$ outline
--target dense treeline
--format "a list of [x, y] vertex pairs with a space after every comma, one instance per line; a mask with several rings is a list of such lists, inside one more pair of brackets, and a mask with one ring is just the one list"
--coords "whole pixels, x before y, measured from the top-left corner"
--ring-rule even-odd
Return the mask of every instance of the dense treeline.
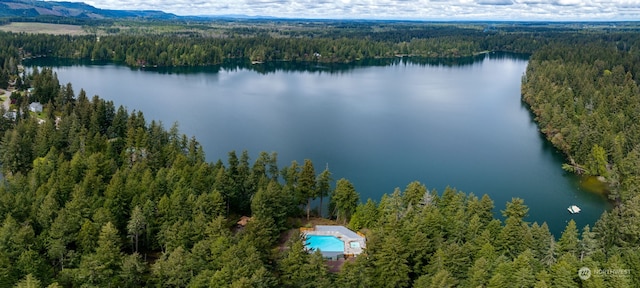
[[10, 82], [11, 81], [17, 78], [18, 70], [18, 64], [20, 64], [19, 51], [17, 47], [13, 46], [7, 46], [0, 48], [0, 88], [5, 89], [9, 86]]
[[[503, 211], [504, 223], [493, 217], [494, 202], [487, 196], [478, 197], [448, 188], [439, 195], [416, 181], [383, 197], [378, 203], [370, 199], [360, 205], [357, 190], [346, 178], [334, 182], [328, 169], [318, 174], [310, 160], [279, 168], [276, 153], [261, 153], [251, 165], [248, 152], [230, 152], [226, 162], [207, 163], [202, 148], [195, 139], [179, 134], [176, 125], [167, 130], [154, 120], [148, 123], [141, 112], [132, 112], [96, 97], [89, 99], [82, 89], [76, 96], [70, 84], [58, 87], [45, 109], [44, 122], [40, 123], [29, 112], [10, 122], [2, 140], [0, 154], [6, 181], [0, 188], [0, 287], [29, 284], [33, 287], [138, 287], [142, 286], [171, 287], [504, 287], [631, 287], [640, 267], [638, 200], [617, 210], [619, 214], [606, 214], [592, 229], [588, 226], [580, 230], [571, 220], [557, 242], [544, 224], [526, 222], [527, 208], [521, 199], [512, 199]], [[299, 219], [311, 214], [310, 199], [329, 197], [331, 215], [339, 222], [367, 233], [367, 251], [333, 274], [320, 254], [308, 254], [296, 232], [281, 249], [275, 249], [283, 231], [300, 226]], [[57, 82], [56, 75], [45, 68], [26, 79], [37, 91]], [[584, 266], [594, 269], [621, 269], [623, 275], [593, 277], [586, 281], [579, 280], [577, 270]], [[252, 219], [243, 229], [237, 229], [234, 224], [240, 215], [251, 215]]]
[[614, 199], [624, 201], [640, 194], [640, 92], [638, 85], [640, 81], [640, 37], [636, 34], [624, 34], [620, 35], [608, 35], [599, 41], [584, 42], [577, 45], [558, 44], [541, 49], [532, 56], [522, 86], [523, 100], [531, 106], [542, 131], [554, 145], [563, 151], [569, 159], [566, 169], [589, 175], [602, 176], [610, 183], [610, 196]]
[[[493, 202], [486, 195], [481, 198], [448, 188], [440, 195], [431, 192], [422, 184], [415, 182], [408, 185], [404, 191], [397, 189], [390, 195], [385, 195], [378, 204], [372, 201], [359, 205], [351, 221], [352, 228], [368, 227], [366, 257], [358, 257], [355, 262], [347, 264], [337, 276], [336, 283], [345, 287], [583, 287], [629, 287], [636, 285], [638, 252], [636, 244], [629, 243], [613, 248], [603, 241], [606, 235], [620, 239], [628, 236], [608, 235], [611, 223], [601, 219], [592, 230], [588, 225], [580, 230], [572, 219], [557, 241], [550, 233], [546, 224], [524, 222], [528, 209], [521, 199], [513, 199], [502, 212], [504, 223], [492, 217]], [[584, 281], [579, 279], [577, 272], [580, 267], [595, 269], [627, 269], [624, 276], [608, 277], [596, 276]], [[637, 216], [628, 220], [637, 223]]]
[[[0, 41], [6, 42], [8, 46], [22, 48], [22, 56], [44, 55], [62, 58], [105, 60], [121, 62], [134, 66], [194, 66], [220, 64], [224, 59], [237, 58], [248, 58], [254, 61], [280, 61], [349, 62], [361, 59], [388, 58], [397, 55], [407, 55], [429, 57], [455, 57], [470, 56], [485, 51], [504, 51], [524, 53], [530, 53], [554, 39], [565, 37], [566, 31], [561, 30], [556, 33], [483, 31], [482, 27], [467, 28], [421, 24], [406, 27], [399, 24], [380, 27], [370, 33], [368, 26], [358, 26], [345, 32], [336, 28], [321, 33], [316, 30], [278, 30], [261, 32], [258, 28], [231, 28], [225, 30], [217, 37], [209, 37], [187, 31], [173, 33], [141, 35], [122, 34], [97, 37], [93, 36], [53, 36], [0, 33]], [[238, 29], [248, 30], [239, 34]]]

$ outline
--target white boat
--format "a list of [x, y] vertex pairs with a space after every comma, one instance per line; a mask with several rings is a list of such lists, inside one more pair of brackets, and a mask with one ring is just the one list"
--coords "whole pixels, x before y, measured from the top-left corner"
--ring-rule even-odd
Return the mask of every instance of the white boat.
[[570, 205], [572, 206], [568, 207], [568, 211], [573, 214], [576, 214], [580, 212], [581, 210], [578, 206], [574, 205]]

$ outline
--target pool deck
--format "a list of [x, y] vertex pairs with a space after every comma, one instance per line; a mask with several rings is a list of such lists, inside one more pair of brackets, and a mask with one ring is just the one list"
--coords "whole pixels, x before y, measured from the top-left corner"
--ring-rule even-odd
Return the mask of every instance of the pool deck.
[[332, 236], [336, 237], [344, 242], [344, 254], [347, 255], [355, 256], [362, 253], [364, 248], [366, 248], [366, 239], [363, 237], [343, 226], [325, 225], [316, 225], [314, 230], [306, 230], [302, 232], [306, 235], [315, 235]]

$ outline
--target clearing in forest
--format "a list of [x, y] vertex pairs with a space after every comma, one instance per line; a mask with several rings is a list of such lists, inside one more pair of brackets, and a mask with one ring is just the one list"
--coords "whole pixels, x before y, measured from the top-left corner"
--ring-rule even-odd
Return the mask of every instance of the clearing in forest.
[[0, 25], [0, 31], [13, 32], [18, 33], [23, 32], [33, 34], [42, 34], [65, 35], [85, 35], [89, 34], [79, 25], [55, 24], [45, 23], [23, 22], [13, 22], [7, 25]]

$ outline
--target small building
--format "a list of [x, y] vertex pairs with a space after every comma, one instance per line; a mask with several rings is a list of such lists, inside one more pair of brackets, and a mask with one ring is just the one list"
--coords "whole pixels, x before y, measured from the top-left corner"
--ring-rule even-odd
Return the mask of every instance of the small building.
[[239, 227], [245, 227], [247, 224], [251, 219], [251, 217], [246, 216], [242, 216], [238, 222], [235, 224]]
[[7, 119], [12, 120], [16, 120], [17, 116], [17, 112], [15, 111], [7, 111], [3, 116]]
[[38, 102], [34, 102], [29, 105], [29, 109], [31, 112], [38, 113], [43, 111], [43, 107], [41, 103]]

